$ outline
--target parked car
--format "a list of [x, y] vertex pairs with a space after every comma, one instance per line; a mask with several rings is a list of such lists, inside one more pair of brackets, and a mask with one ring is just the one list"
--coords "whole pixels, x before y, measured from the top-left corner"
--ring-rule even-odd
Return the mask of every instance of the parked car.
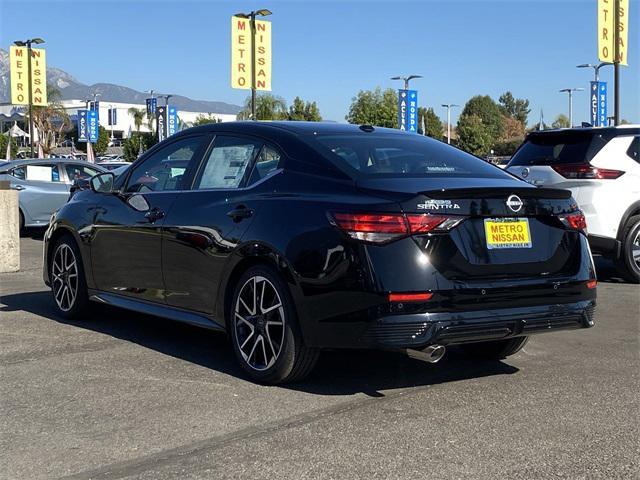
[[584, 218], [568, 191], [533, 187], [498, 168], [439, 141], [390, 129], [312, 122], [231, 122], [205, 125], [180, 132], [149, 150], [118, 178], [111, 171], [91, 178], [91, 189], [80, 192], [55, 214], [45, 235], [44, 280], [52, 288], [54, 304], [62, 316], [82, 318], [96, 301], [229, 333], [238, 363], [252, 379], [270, 384], [301, 379], [311, 371], [322, 348], [387, 348], [436, 363], [449, 345], [458, 345], [469, 354], [498, 359], [517, 353], [532, 334], [593, 326], [596, 300], [595, 272], [585, 233]]
[[630, 282], [640, 283], [640, 126], [626, 125], [621, 127], [565, 129], [530, 133], [523, 144], [514, 155], [507, 167], [508, 171], [537, 186], [565, 188], [570, 190], [586, 217], [588, 228], [588, 238], [593, 252], [609, 257], [614, 260], [621, 274]]
[[19, 191], [20, 224], [21, 230], [25, 227], [47, 226], [52, 213], [63, 205], [69, 197], [71, 187], [75, 179], [87, 179], [96, 174], [106, 172], [104, 168], [81, 161], [67, 159], [51, 158], [49, 159], [40, 159], [18, 160], [0, 163], [0, 180], [8, 180], [11, 188]]
[[123, 161], [101, 161], [97, 163], [97, 164], [104, 168], [108, 170], [114, 170], [118, 168], [123, 166], [127, 166], [131, 164], [131, 162]]

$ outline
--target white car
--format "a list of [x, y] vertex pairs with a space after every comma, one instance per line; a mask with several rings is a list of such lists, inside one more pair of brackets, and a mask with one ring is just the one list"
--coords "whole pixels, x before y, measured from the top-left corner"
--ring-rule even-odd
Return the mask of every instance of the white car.
[[593, 252], [612, 258], [621, 273], [629, 282], [640, 283], [640, 125], [627, 125], [617, 127], [595, 128], [579, 128], [531, 132], [509, 162], [507, 171], [537, 186], [569, 189], [586, 217], [589, 242]]

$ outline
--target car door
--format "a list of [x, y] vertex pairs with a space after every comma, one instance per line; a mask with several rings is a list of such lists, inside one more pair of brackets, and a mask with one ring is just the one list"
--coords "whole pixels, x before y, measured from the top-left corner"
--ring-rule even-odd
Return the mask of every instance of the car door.
[[161, 228], [180, 190], [188, 166], [193, 162], [197, 163], [208, 140], [207, 135], [190, 135], [169, 141], [152, 151], [144, 159], [132, 166], [124, 184], [118, 193], [101, 194], [96, 206], [95, 217], [92, 228], [91, 257], [94, 282], [98, 290], [164, 304], [165, 297], [161, 266]]
[[69, 193], [69, 187], [64, 181], [63, 175], [60, 169], [60, 164], [51, 162], [27, 164], [19, 168], [24, 169], [21, 174], [14, 170], [15, 175], [24, 175], [24, 180], [15, 182], [14, 188], [19, 190], [20, 203], [27, 225], [47, 225], [52, 213], [66, 203]]
[[211, 148], [204, 158], [190, 190], [182, 193], [167, 217], [163, 229], [163, 271], [167, 293], [167, 303], [173, 306], [206, 313], [213, 313], [215, 297], [225, 263], [239, 243], [258, 210], [255, 185], [277, 169], [281, 156], [277, 148], [264, 144], [263, 140], [243, 136], [217, 135]]

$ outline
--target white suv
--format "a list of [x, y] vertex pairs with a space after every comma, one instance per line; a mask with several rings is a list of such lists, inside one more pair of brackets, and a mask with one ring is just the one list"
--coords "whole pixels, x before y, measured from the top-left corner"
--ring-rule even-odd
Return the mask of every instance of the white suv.
[[564, 188], [571, 190], [574, 198], [586, 216], [589, 241], [593, 252], [613, 258], [621, 274], [629, 281], [640, 284], [640, 125], [628, 125], [618, 127], [565, 129], [533, 132], [529, 134], [507, 165], [507, 171], [537, 186]]

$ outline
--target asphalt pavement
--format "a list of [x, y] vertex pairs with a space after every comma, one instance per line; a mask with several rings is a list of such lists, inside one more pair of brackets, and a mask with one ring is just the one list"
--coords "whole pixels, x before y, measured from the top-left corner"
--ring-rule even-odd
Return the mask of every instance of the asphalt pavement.
[[152, 317], [105, 307], [97, 308], [93, 318], [70, 322], [55, 315], [51, 294], [41, 280], [41, 240], [37, 233], [22, 239], [22, 272], [0, 276], [0, 479], [72, 478], [77, 479], [181, 479], [432, 478], [550, 478], [585, 479], [640, 478], [640, 286], [621, 283], [609, 263], [599, 259], [598, 311], [596, 328], [535, 336], [520, 353], [502, 362], [469, 361], [452, 347], [440, 364], [430, 365], [392, 353], [353, 351], [324, 352], [314, 374], [302, 383], [272, 388], [248, 382], [234, 362], [232, 351], [222, 335]]

